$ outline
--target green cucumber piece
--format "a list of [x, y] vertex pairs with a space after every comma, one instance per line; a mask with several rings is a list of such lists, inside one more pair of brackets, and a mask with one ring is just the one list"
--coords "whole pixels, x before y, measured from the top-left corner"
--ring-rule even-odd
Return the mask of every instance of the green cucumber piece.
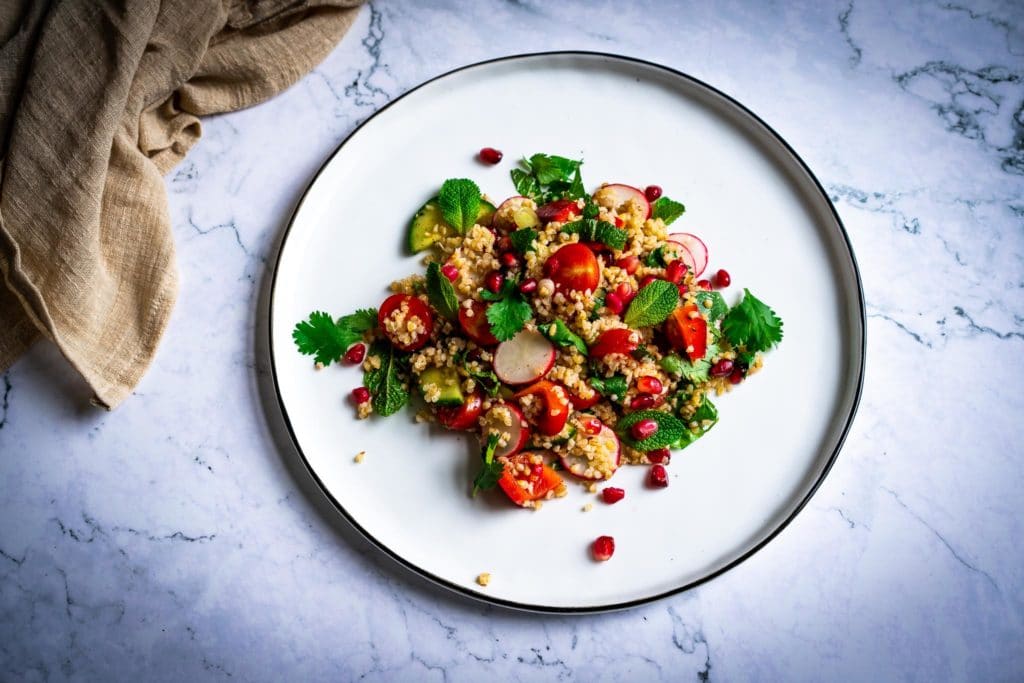
[[436, 385], [440, 390], [440, 396], [434, 404], [438, 406], [447, 407], [461, 406], [464, 402], [464, 397], [460, 387], [460, 379], [457, 371], [453, 368], [426, 368], [419, 376], [419, 384], [421, 393], [425, 394], [425, 388], [430, 385]]
[[[411, 252], [417, 253], [426, 249], [443, 238], [452, 233], [453, 229], [445, 222], [436, 197], [428, 201], [416, 212], [410, 223], [408, 233], [408, 247]], [[495, 207], [487, 201], [481, 200], [476, 222], [482, 225], [489, 225], [495, 211]]]

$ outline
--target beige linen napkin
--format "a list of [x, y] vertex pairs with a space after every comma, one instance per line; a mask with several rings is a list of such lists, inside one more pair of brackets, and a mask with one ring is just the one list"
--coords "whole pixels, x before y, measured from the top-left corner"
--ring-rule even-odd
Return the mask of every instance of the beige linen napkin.
[[99, 403], [112, 409], [132, 391], [151, 361], [175, 301], [177, 282], [172, 235], [162, 175], [179, 162], [202, 133], [198, 116], [240, 109], [267, 99], [298, 80], [327, 55], [354, 21], [359, 0], [67, 0], [6, 0], [0, 3], [0, 312], [0, 373], [6, 369], [40, 336], [51, 339], [91, 386]]

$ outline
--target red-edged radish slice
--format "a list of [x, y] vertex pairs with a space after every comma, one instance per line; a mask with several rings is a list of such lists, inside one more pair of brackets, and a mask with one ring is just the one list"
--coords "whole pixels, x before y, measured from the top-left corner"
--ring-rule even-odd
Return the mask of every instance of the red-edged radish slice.
[[623, 184], [611, 184], [600, 187], [593, 195], [593, 200], [601, 206], [617, 211], [632, 199], [643, 208], [645, 220], [651, 216], [651, 206], [643, 191], [637, 188]]
[[600, 480], [608, 478], [616, 471], [621, 462], [621, 444], [615, 432], [605, 424], [597, 435], [583, 439], [579, 431], [576, 438], [584, 444], [597, 445], [597, 449], [600, 455], [595, 455], [590, 459], [585, 455], [571, 451], [561, 457], [562, 467], [577, 478], [588, 480]]
[[499, 205], [494, 214], [491, 225], [496, 230], [503, 232], [510, 232], [522, 228], [534, 228], [539, 226], [541, 222], [536, 210], [536, 205], [534, 201], [524, 196], [514, 196], [507, 199]]
[[491, 432], [509, 436], [503, 446], [499, 440], [499, 445], [495, 453], [496, 457], [513, 455], [524, 448], [529, 439], [530, 433], [529, 427], [524, 415], [519, 408], [509, 403], [502, 403], [492, 407], [484, 416], [482, 433], [485, 439]]
[[708, 262], [708, 249], [702, 240], [695, 235], [688, 233], [672, 233], [667, 236], [667, 239], [682, 245], [691, 253], [694, 260], [694, 275], [699, 276], [703, 273], [707, 266]]
[[553, 366], [555, 359], [555, 347], [537, 330], [522, 330], [511, 339], [500, 343], [495, 350], [493, 362], [495, 373], [502, 382], [514, 385], [528, 384], [541, 379]]
[[696, 263], [693, 255], [688, 248], [681, 243], [672, 239], [671, 237], [668, 237], [666, 241], [671, 244], [673, 251], [684, 264], [690, 272], [696, 273]]

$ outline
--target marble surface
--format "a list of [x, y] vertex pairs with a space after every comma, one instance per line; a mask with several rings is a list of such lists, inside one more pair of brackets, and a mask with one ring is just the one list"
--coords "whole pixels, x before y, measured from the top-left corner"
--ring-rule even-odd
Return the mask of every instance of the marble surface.
[[[1024, 429], [1024, 22], [1021, 3], [872, 2], [720, 3], [451, 0], [425, 3], [372, 2], [328, 60], [289, 91], [260, 107], [204, 121], [204, 139], [166, 178], [183, 282], [179, 302], [155, 362], [133, 397], [112, 414], [88, 406], [88, 391], [50, 347], [41, 344], [0, 378], [0, 680], [333, 680], [401, 681], [556, 680], [1021, 680], [1024, 676]], [[338, 522], [298, 471], [271, 407], [265, 345], [267, 267], [292, 206], [323, 159], [360, 121], [416, 83], [456, 66], [504, 54], [560, 48], [604, 50], [662, 62], [717, 85], [752, 108], [789, 140], [826, 185], [850, 233], [861, 266], [868, 305], [868, 371], [861, 409], [842, 455], [810, 505], [778, 538], [742, 566], [691, 592], [629, 611], [589, 617], [543, 617], [487, 607], [441, 592], [396, 566]]]

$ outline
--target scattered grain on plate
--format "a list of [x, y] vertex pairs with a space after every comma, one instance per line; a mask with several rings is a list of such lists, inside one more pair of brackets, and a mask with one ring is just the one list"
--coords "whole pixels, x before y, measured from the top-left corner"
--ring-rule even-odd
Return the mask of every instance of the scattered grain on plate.
[[476, 581], [480, 586], [485, 587], [490, 583], [491, 575], [487, 572], [483, 572], [476, 577]]
[[353, 459], [355, 463], [362, 463], [366, 454], [365, 451], [360, 451], [355, 455]]
[[584, 512], [588, 512], [592, 510], [593, 508], [593, 504], [591, 503], [587, 503], [582, 507], [582, 511]]
[[323, 363], [319, 361], [318, 361], [314, 364], [315, 370], [318, 370], [317, 371], [321, 370], [325, 367]]

